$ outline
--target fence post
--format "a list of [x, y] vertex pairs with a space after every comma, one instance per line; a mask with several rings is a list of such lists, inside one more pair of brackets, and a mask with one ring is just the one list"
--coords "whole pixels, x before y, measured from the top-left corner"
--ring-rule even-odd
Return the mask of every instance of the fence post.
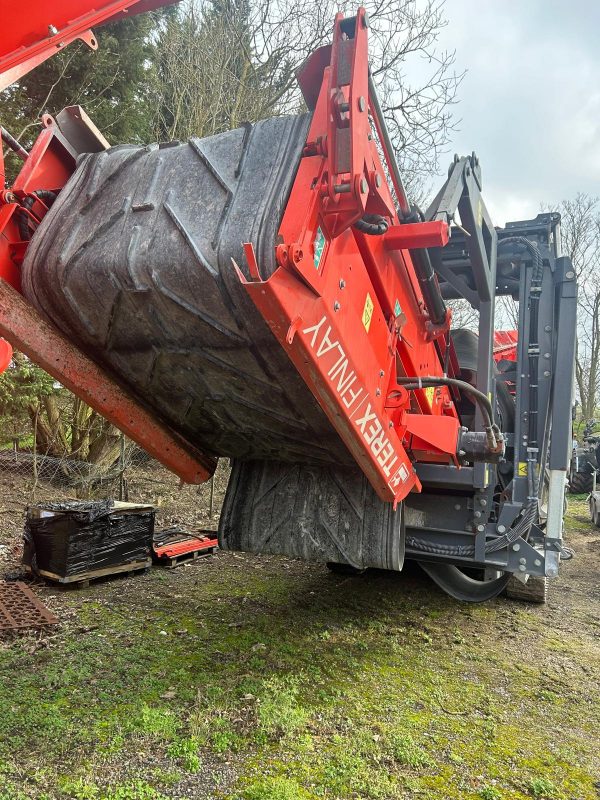
[[37, 409], [35, 413], [34, 420], [33, 443], [33, 476], [32, 495], [32, 499], [35, 503], [36, 497], [36, 492], [38, 481], [37, 447], [37, 430], [39, 409]]
[[211, 521], [213, 517], [214, 507], [214, 473], [210, 479], [210, 489], [209, 512], [209, 518]]
[[119, 488], [119, 500], [123, 502], [124, 496], [124, 481], [125, 459], [125, 440], [124, 435], [121, 431], [120, 438], [120, 459]]

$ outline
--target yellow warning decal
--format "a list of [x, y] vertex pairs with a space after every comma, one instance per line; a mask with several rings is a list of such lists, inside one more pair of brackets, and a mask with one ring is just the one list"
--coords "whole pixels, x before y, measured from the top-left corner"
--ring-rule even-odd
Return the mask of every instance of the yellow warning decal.
[[369, 293], [367, 293], [364, 306], [362, 317], [362, 321], [366, 331], [369, 332], [371, 322], [373, 314], [374, 306], [372, 299]]
[[518, 467], [518, 476], [525, 477], [526, 477], [528, 473], [527, 466], [527, 462], [519, 462]]
[[425, 394], [429, 403], [430, 407], [434, 408], [433, 407], [433, 403], [435, 394], [435, 388], [432, 386], [425, 388]]
[[490, 483], [491, 469], [491, 465], [487, 464], [485, 469], [484, 472], [484, 484], [483, 488], [486, 488]]

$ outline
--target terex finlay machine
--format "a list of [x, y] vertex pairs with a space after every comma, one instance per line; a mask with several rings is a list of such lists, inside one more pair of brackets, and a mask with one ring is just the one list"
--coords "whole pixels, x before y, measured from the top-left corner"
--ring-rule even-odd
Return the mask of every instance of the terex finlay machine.
[[[445, 183], [425, 213], [410, 206], [368, 67], [368, 18], [362, 8], [354, 18], [335, 18], [332, 44], [315, 50], [297, 74], [308, 112], [273, 118], [204, 139], [180, 143], [110, 147], [78, 106], [42, 120], [42, 132], [28, 153], [4, 130], [3, 141], [24, 160], [22, 170], [0, 202], [0, 333], [187, 482], [207, 481], [221, 455], [234, 461], [220, 524], [221, 547], [319, 560], [338, 568], [401, 570], [405, 558], [415, 559], [451, 595], [471, 602], [489, 599], [504, 590], [512, 574], [528, 582], [533, 600], [543, 598], [545, 577], [556, 575], [562, 553], [563, 495], [571, 445], [570, 419], [575, 338], [576, 281], [569, 259], [560, 255], [558, 214], [545, 214], [495, 230], [481, 196], [481, 172], [477, 157], [455, 158]], [[33, 2], [29, 7], [7, 0], [2, 9], [0, 89], [79, 37], [96, 48], [91, 26], [162, 3], [130, 0]], [[494, 336], [494, 301], [503, 294], [519, 300], [518, 335]], [[446, 299], [462, 298], [478, 311], [479, 331], [453, 330]]]

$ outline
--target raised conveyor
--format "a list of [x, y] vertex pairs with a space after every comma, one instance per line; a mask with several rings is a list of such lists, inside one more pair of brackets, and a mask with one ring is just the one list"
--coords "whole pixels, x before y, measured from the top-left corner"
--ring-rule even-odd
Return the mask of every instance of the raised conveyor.
[[276, 270], [274, 251], [277, 232], [306, 137], [309, 115], [272, 118], [243, 128], [184, 144], [124, 146], [85, 156], [31, 240], [23, 268], [24, 295], [62, 331], [131, 388], [142, 401], [200, 450], [220, 456], [312, 463], [354, 464], [346, 449], [240, 284], [231, 259], [247, 272], [242, 242], [252, 241], [264, 276]]

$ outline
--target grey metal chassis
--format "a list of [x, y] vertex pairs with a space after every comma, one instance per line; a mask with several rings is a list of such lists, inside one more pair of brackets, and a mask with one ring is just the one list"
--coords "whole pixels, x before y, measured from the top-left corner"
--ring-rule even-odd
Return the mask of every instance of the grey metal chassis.
[[[508, 435], [508, 451], [513, 463], [513, 477], [500, 498], [496, 495], [496, 465], [482, 463], [463, 467], [417, 464], [417, 472], [423, 484], [423, 494], [411, 494], [405, 503], [406, 557], [424, 561], [451, 563], [463, 568], [475, 567], [535, 576], [557, 576], [562, 547], [562, 522], [566, 474], [571, 452], [571, 412], [576, 334], [577, 285], [570, 259], [560, 255], [560, 215], [553, 213], [539, 214], [536, 219], [510, 223], [503, 229], [494, 229], [481, 196], [481, 173], [476, 156], [454, 160], [448, 179], [426, 212], [426, 219], [453, 222], [458, 211], [461, 225], [453, 227], [451, 240], [447, 247], [429, 251], [445, 299], [463, 298], [479, 312], [477, 388], [495, 398], [497, 381], [510, 381], [515, 387], [516, 414], [514, 432]], [[522, 539], [498, 552], [485, 554], [486, 543], [508, 530], [520, 513], [528, 496], [528, 420], [531, 415], [536, 419], [538, 449], [534, 453], [538, 474], [546, 484], [547, 510], [545, 530], [535, 524], [526, 542]], [[495, 371], [493, 356], [495, 299], [506, 294], [518, 301], [518, 357], [516, 362], [505, 362], [502, 374]], [[531, 318], [530, 293], [534, 261], [523, 240], [533, 243], [544, 260], [537, 327], [533, 337], [539, 345], [538, 354], [529, 352]], [[429, 543], [439, 554], [411, 548], [412, 538]], [[462, 546], [474, 548], [474, 556], [447, 555], [449, 549], [455, 551]], [[476, 427], [481, 430], [481, 419], [476, 416]]]

